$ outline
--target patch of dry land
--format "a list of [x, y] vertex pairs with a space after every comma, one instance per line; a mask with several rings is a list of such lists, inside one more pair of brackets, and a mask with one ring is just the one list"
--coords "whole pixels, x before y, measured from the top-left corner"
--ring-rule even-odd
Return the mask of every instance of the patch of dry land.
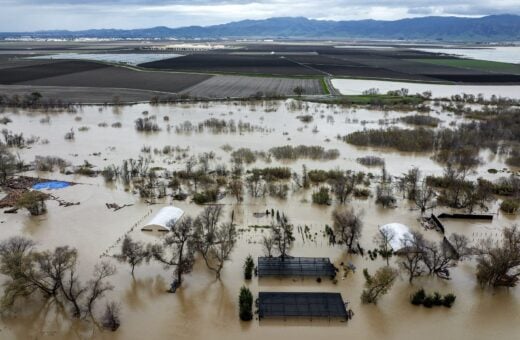
[[[419, 168], [416, 190], [427, 190], [423, 181], [429, 176], [443, 177], [448, 168], [432, 150], [404, 152], [387, 147], [358, 146], [345, 142], [343, 136], [367, 130], [393, 128], [414, 129], [400, 118], [419, 113], [288, 100], [274, 101], [221, 102], [120, 106], [75, 106], [66, 110], [15, 109], [3, 108], [0, 116], [6, 124], [2, 147], [27, 165], [22, 171], [9, 170], [9, 176], [24, 175], [77, 183], [59, 190], [41, 190], [53, 196], [45, 201], [47, 212], [34, 217], [23, 207], [14, 214], [0, 214], [0, 242], [19, 235], [34, 241], [36, 250], [41, 251], [65, 245], [77, 249], [77, 277], [86, 287], [96, 264], [105, 261], [117, 270], [103, 282], [113, 285], [93, 306], [92, 315], [82, 310], [82, 319], [73, 318], [72, 306], [59, 291], [54, 298], [46, 298], [38, 290], [1, 311], [0, 338], [5, 339], [259, 339], [515, 339], [520, 333], [520, 289], [479, 285], [476, 255], [449, 261], [449, 281], [429, 272], [421, 261], [423, 271], [410, 283], [403, 256], [391, 256], [388, 264], [399, 272], [391, 289], [374, 304], [364, 304], [360, 297], [365, 287], [364, 268], [373, 274], [388, 262], [379, 255], [374, 257], [378, 227], [390, 223], [401, 223], [435, 243], [458, 233], [473, 246], [486, 239], [500, 242], [503, 230], [519, 221], [516, 214], [498, 213], [501, 201], [516, 194], [496, 195], [479, 187], [480, 196], [471, 196], [477, 189], [477, 177], [496, 184], [503, 178], [510, 180], [505, 186], [512, 189], [517, 168], [506, 165], [510, 153], [482, 146], [475, 155], [480, 161], [453, 171], [465, 181], [458, 203], [465, 208], [453, 209], [442, 198], [453, 203], [453, 192], [438, 183], [430, 188], [436, 193], [427, 200], [428, 210], [422, 215], [415, 200], [410, 199], [410, 169]], [[129, 264], [117, 260], [125, 235], [144, 244], [160, 244], [172, 234], [141, 232], [142, 226], [162, 208], [171, 204], [185, 211], [183, 220], [196, 217], [215, 203], [222, 209], [218, 227], [230, 223], [236, 233], [236, 241], [217, 279], [199, 251], [194, 251], [193, 267], [186, 271], [175, 294], [167, 292], [179, 268], [156, 261], [160, 254], [137, 265], [133, 278]], [[260, 292], [338, 292], [354, 313], [352, 320], [291, 318], [240, 320], [238, 297], [241, 286], [249, 287], [255, 300]], [[281, 225], [277, 213], [293, 226], [294, 241], [287, 251], [291, 256], [328, 257], [338, 270], [335, 278], [296, 277], [244, 279], [244, 261], [249, 254], [256, 260], [266, 254], [265, 239], [272, 235], [271, 226]], [[242, 96], [258, 90], [249, 87], [252, 77], [213, 77], [185, 91], [193, 95], [214, 89], [213, 96]], [[336, 243], [332, 243], [327, 230], [334, 230], [334, 210], [353, 209], [362, 228], [354, 238], [355, 253], [349, 252], [336, 228]], [[493, 221], [444, 219], [445, 235], [432, 228], [423, 217], [444, 212], [468, 212], [470, 204], [473, 211], [494, 214]], [[436, 127], [423, 128], [436, 132], [474, 121], [463, 114], [455, 114], [447, 107], [433, 106], [419, 114], [438, 118]], [[409, 296], [419, 289], [457, 296], [452, 308], [414, 306]], [[297, 83], [312, 92], [320, 92], [315, 81], [254, 78], [264, 91], [290, 92]], [[120, 326], [114, 333], [102, 326], [106, 302], [116, 301], [120, 308]], [[0, 274], [0, 294], [5, 294], [10, 277]], [[358, 160], [368, 155], [384, 159], [372, 159]], [[273, 256], [279, 256], [278, 247], [272, 247]], [[125, 208], [110, 209], [112, 202]], [[12, 190], [4, 185], [2, 196]], [[80, 203], [67, 207], [59, 202]], [[191, 257], [185, 265], [191, 267]]]

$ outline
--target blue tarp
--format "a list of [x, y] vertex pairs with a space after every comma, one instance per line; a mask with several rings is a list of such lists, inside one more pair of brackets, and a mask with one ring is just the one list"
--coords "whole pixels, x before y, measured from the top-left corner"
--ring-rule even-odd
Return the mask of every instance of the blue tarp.
[[32, 189], [37, 190], [49, 190], [66, 188], [66, 187], [70, 186], [70, 183], [61, 181], [47, 181], [49, 182], [44, 182], [38, 183], [32, 186]]

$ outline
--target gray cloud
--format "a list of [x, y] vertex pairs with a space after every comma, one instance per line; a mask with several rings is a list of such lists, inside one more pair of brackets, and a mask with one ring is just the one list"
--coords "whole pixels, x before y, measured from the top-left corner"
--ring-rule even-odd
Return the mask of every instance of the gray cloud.
[[478, 16], [503, 13], [520, 14], [520, 0], [512, 0], [418, 0], [309, 0], [297, 3], [293, 0], [85, 0], [81, 1], [75, 0], [0, 0], [0, 31], [28, 31], [42, 29], [65, 29], [76, 30], [90, 28], [133, 28], [163, 25], [173, 27], [189, 25], [209, 25], [245, 19], [260, 19], [278, 16], [303, 16], [316, 19], [331, 20], [380, 19], [386, 20], [429, 15]]

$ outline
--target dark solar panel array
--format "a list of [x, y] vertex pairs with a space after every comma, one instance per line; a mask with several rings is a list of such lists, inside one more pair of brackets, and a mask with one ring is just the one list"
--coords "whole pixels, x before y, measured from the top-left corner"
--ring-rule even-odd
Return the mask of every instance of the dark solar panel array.
[[347, 319], [347, 313], [345, 304], [340, 293], [328, 293], [272, 292], [260, 292], [258, 301], [259, 313], [259, 318], [280, 317], [301, 317], [334, 318], [342, 318]]
[[278, 257], [259, 257], [258, 259], [257, 272], [259, 277], [276, 276], [304, 276], [327, 277], [333, 277], [337, 274], [335, 268], [328, 258], [317, 258], [295, 257], [288, 257], [284, 258]]

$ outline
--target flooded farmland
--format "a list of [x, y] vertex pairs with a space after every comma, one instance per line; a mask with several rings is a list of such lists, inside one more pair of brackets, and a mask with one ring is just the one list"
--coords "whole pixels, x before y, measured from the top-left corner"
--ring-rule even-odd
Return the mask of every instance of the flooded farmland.
[[[228, 193], [216, 201], [223, 206], [223, 220], [233, 219], [239, 231], [237, 243], [218, 281], [200, 257], [196, 257], [192, 272], [185, 275], [182, 284], [175, 294], [168, 293], [173, 271], [154, 261], [136, 266], [134, 279], [128, 265], [115, 260], [124, 234], [147, 243], [160, 242], [161, 234], [140, 232], [141, 227], [162, 207], [172, 204], [184, 210], [186, 216], [196, 216], [205, 208], [188, 200], [174, 201], [170, 195], [160, 198], [140, 198], [136, 190], [118, 180], [107, 183], [101, 175], [95, 176], [29, 169], [22, 175], [73, 182], [72, 186], [48, 192], [59, 199], [47, 201], [47, 214], [32, 217], [24, 209], [15, 214], [1, 214], [0, 239], [21, 235], [31, 238], [45, 250], [65, 244], [78, 249], [79, 277], [88, 278], [96, 263], [103, 259], [117, 266], [117, 273], [109, 279], [115, 287], [106, 296], [121, 305], [121, 327], [113, 333], [89, 321], [70, 319], [66, 305], [32, 298], [31, 303], [16, 304], [0, 321], [0, 338], [45, 339], [93, 338], [112, 339], [170, 338], [181, 339], [263, 339], [339, 337], [399, 339], [406, 337], [432, 339], [464, 339], [515, 338], [520, 331], [520, 294], [518, 289], [481, 289], [475, 277], [475, 261], [469, 259], [452, 268], [450, 281], [425, 274], [409, 283], [405, 273], [400, 274], [390, 292], [374, 305], [362, 304], [360, 298], [364, 283], [363, 268], [373, 272], [386, 263], [383, 259], [346, 253], [345, 245], [330, 245], [324, 228], [332, 223], [332, 213], [338, 201], [326, 206], [313, 203], [312, 197], [321, 185], [315, 184], [305, 189], [289, 178], [287, 199], [268, 196], [252, 197], [245, 191], [241, 203]], [[244, 164], [245, 169], [288, 166], [293, 173], [301, 173], [304, 166], [309, 170], [349, 170], [374, 174], [368, 189], [374, 191], [382, 167], [364, 167], [357, 159], [367, 156], [383, 157], [386, 171], [390, 176], [401, 176], [413, 167], [419, 168], [422, 176], [443, 175], [444, 165], [434, 160], [430, 152], [401, 152], [386, 148], [357, 147], [337, 138], [358, 131], [391, 127], [408, 128], [401, 118], [412, 113], [285, 100], [278, 101], [217, 102], [158, 105], [108, 106], [84, 106], [69, 110], [39, 110], [5, 109], [1, 116], [11, 120], [4, 128], [15, 134], [22, 133], [31, 143], [14, 151], [21, 160], [29, 164], [39, 156], [59, 157], [74, 166], [88, 165], [95, 172], [131, 159], [146, 158], [161, 177], [164, 171], [183, 171], [191, 156], [210, 155], [205, 172], [214, 172], [220, 167], [231, 169], [233, 152], [244, 147], [255, 152], [255, 160]], [[264, 256], [262, 240], [274, 218], [262, 213], [272, 209], [285, 213], [295, 228], [295, 242], [289, 253], [294, 256], [327, 257], [339, 268], [338, 281], [294, 278], [259, 278], [243, 281], [243, 264], [247, 255]], [[256, 297], [259, 291], [340, 292], [355, 314], [349, 322], [313, 319], [261, 320], [255, 315], [252, 322], [241, 322], [238, 317], [238, 292], [246, 284]], [[394, 208], [384, 208], [371, 197], [363, 199], [351, 197], [346, 204], [359, 212], [363, 227], [360, 243], [365, 249], [374, 249], [378, 227], [390, 223], [401, 223], [416, 231], [421, 231], [428, 240], [439, 241], [443, 236], [435, 230], [424, 230], [420, 211], [399, 192]], [[494, 214], [493, 221], [445, 219], [446, 236], [456, 233], [464, 235], [474, 244], [488, 237], [499, 241], [502, 229], [517, 222], [515, 215], [498, 214], [498, 202], [489, 202], [489, 213]], [[483, 148], [479, 155], [481, 161], [467, 177], [472, 179], [483, 178], [493, 181], [515, 172], [506, 165], [506, 156]], [[453, 308], [424, 308], [411, 305], [408, 297], [419, 288], [458, 296]], [[310, 157], [276, 158], [271, 149], [287, 145], [321, 146], [326, 150], [337, 150], [337, 156], [328, 158]], [[440, 119], [438, 129], [469, 123], [470, 119], [435, 107], [427, 115]], [[157, 125], [153, 132], [138, 132], [134, 122], [143, 118]], [[351, 263], [357, 270], [347, 274], [342, 263]], [[451, 211], [447, 207], [438, 206], [427, 214]], [[107, 202], [127, 206], [119, 210], [108, 209]], [[59, 200], [78, 204], [64, 207]], [[183, 189], [191, 194], [195, 189], [186, 185]], [[64, 139], [72, 131], [73, 138]]]

